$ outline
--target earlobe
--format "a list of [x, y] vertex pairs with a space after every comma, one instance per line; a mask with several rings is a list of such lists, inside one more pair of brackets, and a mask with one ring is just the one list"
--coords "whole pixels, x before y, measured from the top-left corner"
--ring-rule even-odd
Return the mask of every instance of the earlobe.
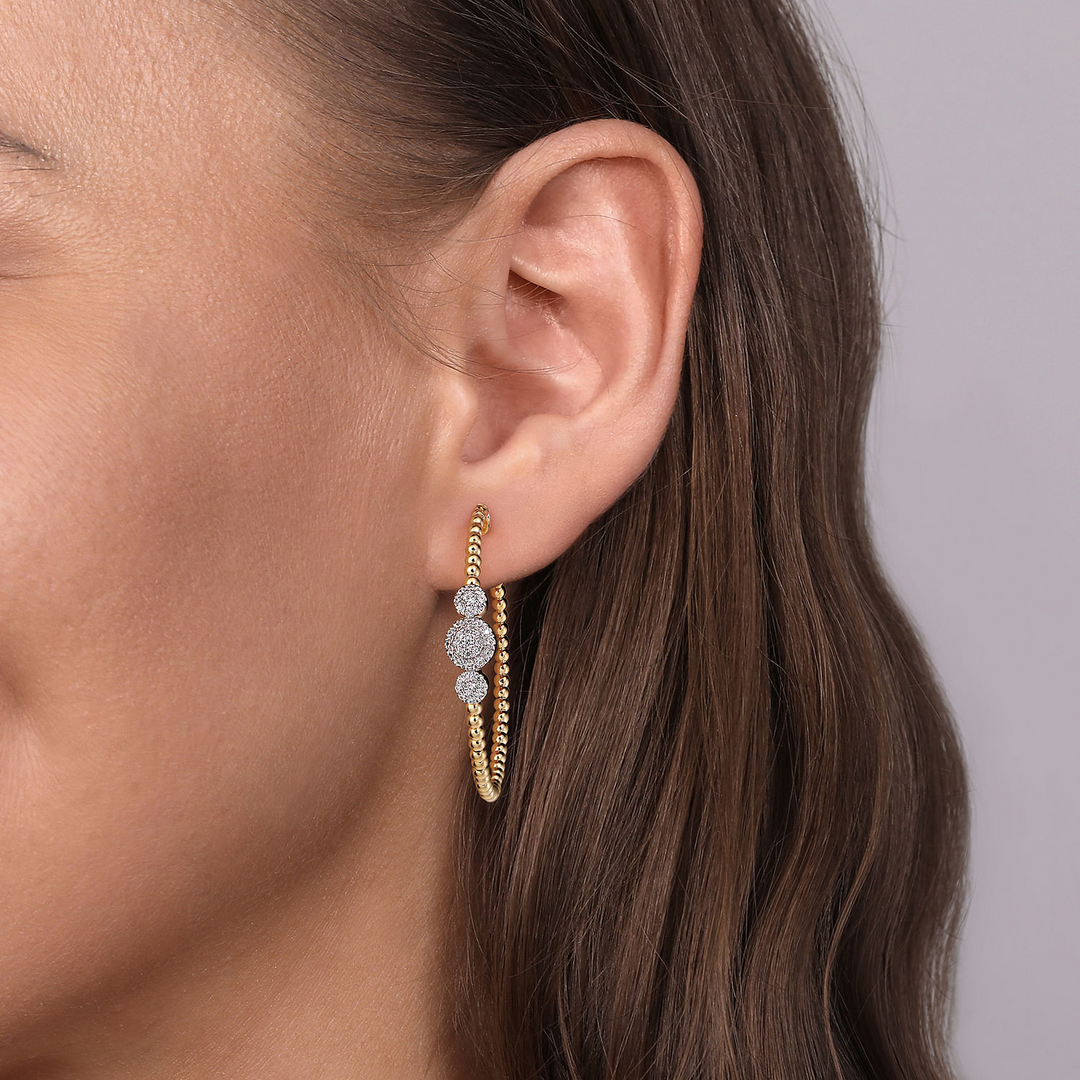
[[466, 373], [448, 373], [441, 418], [443, 433], [433, 465], [439, 478], [432, 505], [429, 580], [436, 590], [460, 586], [457, 550], [474, 505], [486, 502], [499, 524], [485, 541], [485, 566], [491, 581], [514, 581], [550, 563], [629, 488], [655, 453], [671, 414], [679, 384], [686, 327], [700, 259], [701, 213], [696, 187], [685, 163], [665, 140], [637, 124], [610, 120], [577, 124], [531, 144], [506, 163], [438, 256], [437, 265], [458, 282], [451, 321], [465, 349]]

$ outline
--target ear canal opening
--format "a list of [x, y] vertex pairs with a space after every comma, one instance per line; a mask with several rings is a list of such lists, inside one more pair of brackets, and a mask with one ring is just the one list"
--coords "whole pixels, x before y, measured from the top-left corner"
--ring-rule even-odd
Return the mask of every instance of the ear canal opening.
[[507, 293], [512, 294], [515, 299], [524, 305], [537, 306], [552, 312], [561, 304], [562, 298], [559, 294], [534, 281], [530, 281], [511, 269], [508, 275]]

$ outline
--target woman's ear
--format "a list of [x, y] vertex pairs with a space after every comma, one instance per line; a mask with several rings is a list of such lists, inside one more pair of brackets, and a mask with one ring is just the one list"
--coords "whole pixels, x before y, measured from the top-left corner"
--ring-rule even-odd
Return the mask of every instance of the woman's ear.
[[505, 162], [468, 214], [434, 251], [422, 292], [432, 300], [426, 317], [438, 347], [462, 359], [465, 373], [438, 365], [426, 508], [430, 539], [428, 581], [435, 590], [456, 589], [462, 582], [465, 537], [474, 505], [485, 502], [493, 520], [484, 542], [484, 578], [492, 584], [519, 579], [553, 561], [636, 480], [654, 455], [668, 424], [680, 382], [685, 335], [700, 262], [702, 215], [698, 190], [687, 164], [666, 140], [641, 125], [618, 119], [578, 123], [536, 141]]

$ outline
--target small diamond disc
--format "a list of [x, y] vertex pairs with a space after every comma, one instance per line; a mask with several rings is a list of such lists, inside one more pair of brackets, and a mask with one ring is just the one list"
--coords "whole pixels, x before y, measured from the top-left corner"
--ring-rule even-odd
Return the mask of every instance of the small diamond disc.
[[496, 644], [495, 635], [490, 625], [476, 617], [468, 616], [453, 623], [446, 636], [445, 645], [448, 656], [457, 666], [469, 670], [476, 670], [485, 665], [494, 655]]
[[459, 614], [463, 616], [480, 616], [484, 611], [487, 604], [487, 597], [483, 588], [476, 584], [466, 583], [456, 593], [454, 599], [454, 605]]
[[460, 673], [456, 680], [455, 689], [459, 698], [466, 704], [476, 704], [482, 702], [488, 691], [488, 683], [486, 677], [478, 671], [467, 670]]

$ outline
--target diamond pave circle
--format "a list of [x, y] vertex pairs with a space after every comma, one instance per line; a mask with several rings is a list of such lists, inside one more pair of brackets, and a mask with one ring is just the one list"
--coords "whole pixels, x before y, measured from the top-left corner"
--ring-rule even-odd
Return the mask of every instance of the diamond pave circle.
[[454, 595], [454, 605], [458, 610], [458, 615], [481, 615], [487, 606], [487, 595], [481, 587], [471, 580], [462, 586]]
[[477, 584], [470, 582], [458, 589], [454, 597], [454, 607], [461, 616], [478, 616], [483, 613], [487, 605], [487, 597], [484, 589]]
[[476, 670], [485, 665], [494, 655], [496, 644], [494, 632], [488, 624], [475, 616], [466, 616], [453, 624], [447, 633], [445, 643], [447, 653], [452, 662], [463, 669]]
[[478, 671], [470, 670], [465, 670], [458, 675], [455, 684], [455, 690], [459, 698], [466, 704], [478, 704], [486, 697], [488, 690], [488, 683], [486, 677]]

